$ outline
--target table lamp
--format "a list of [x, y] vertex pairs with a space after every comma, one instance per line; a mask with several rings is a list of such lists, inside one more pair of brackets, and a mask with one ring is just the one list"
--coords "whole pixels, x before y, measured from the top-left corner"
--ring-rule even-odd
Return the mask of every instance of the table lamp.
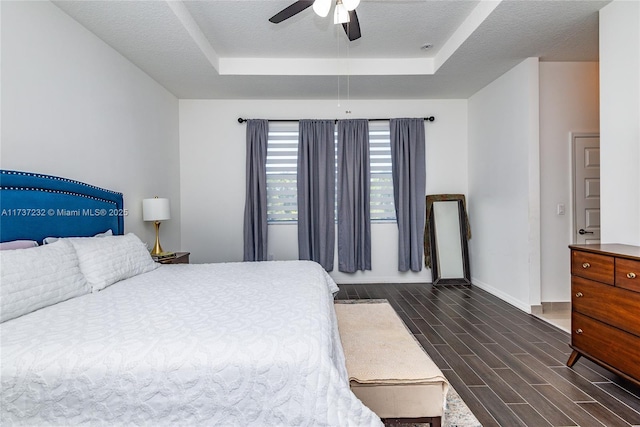
[[154, 256], [162, 255], [164, 252], [160, 244], [159, 237], [159, 228], [161, 221], [170, 219], [170, 207], [169, 200], [165, 198], [158, 198], [157, 196], [154, 198], [143, 199], [143, 221], [154, 221], [156, 234], [155, 244], [150, 254]]

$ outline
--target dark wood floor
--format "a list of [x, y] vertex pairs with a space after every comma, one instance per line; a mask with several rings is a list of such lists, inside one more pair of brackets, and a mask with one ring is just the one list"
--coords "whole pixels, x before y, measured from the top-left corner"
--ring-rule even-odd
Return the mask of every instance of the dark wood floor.
[[478, 288], [463, 285], [435, 286], [428, 284], [377, 284], [373, 285], [341, 285], [337, 299], [387, 299], [419, 341], [484, 427], [497, 426], [609, 426], [640, 426], [640, 388], [583, 358], [571, 369], [565, 365], [570, 352], [568, 345], [570, 338], [569, 334], [537, 318], [522, 311]]

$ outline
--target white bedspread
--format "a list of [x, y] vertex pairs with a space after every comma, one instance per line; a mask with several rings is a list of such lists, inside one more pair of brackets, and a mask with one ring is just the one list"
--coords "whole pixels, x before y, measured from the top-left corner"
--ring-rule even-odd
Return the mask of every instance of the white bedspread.
[[316, 425], [340, 426], [381, 425], [381, 421], [350, 392], [331, 294], [338, 288], [321, 267], [313, 262], [285, 262], [237, 263], [194, 265], [169, 265], [115, 284], [100, 292], [78, 297], [1, 324], [1, 425], [63, 425], [85, 423], [96, 425], [208, 425], [263, 426]]

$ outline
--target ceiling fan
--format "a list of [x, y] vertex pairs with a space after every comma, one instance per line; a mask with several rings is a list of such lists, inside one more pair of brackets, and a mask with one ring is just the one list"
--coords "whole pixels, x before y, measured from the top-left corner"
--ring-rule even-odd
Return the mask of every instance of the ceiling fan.
[[332, 7], [335, 3], [334, 14], [334, 24], [342, 24], [345, 32], [351, 42], [361, 37], [361, 33], [358, 18], [355, 9], [361, 0], [299, 0], [279, 12], [269, 19], [270, 22], [277, 24], [303, 11], [312, 6], [314, 11], [321, 17], [326, 17], [329, 13]]

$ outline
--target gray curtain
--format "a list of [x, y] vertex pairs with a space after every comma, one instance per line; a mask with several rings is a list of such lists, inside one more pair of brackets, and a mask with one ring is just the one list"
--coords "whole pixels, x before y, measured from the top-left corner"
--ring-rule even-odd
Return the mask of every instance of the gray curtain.
[[392, 172], [394, 191], [394, 199], [399, 235], [398, 271], [420, 271], [422, 267], [423, 243], [425, 219], [425, 183], [426, 179], [425, 160], [425, 141], [424, 118], [414, 119], [391, 119], [390, 124], [391, 152], [392, 156]]
[[338, 124], [338, 255], [339, 271], [351, 273], [361, 270], [371, 270], [371, 235], [370, 212], [370, 186], [369, 129], [368, 120], [340, 120]]
[[246, 131], [246, 188], [244, 218], [244, 252], [243, 257], [244, 261], [263, 261], [267, 259], [267, 205], [266, 182], [266, 167], [268, 132], [268, 120], [247, 120]]
[[299, 120], [299, 133], [297, 175], [298, 209], [298, 237], [299, 259], [316, 261], [324, 267], [326, 271], [333, 271], [335, 232], [335, 156], [334, 121], [328, 120]]

